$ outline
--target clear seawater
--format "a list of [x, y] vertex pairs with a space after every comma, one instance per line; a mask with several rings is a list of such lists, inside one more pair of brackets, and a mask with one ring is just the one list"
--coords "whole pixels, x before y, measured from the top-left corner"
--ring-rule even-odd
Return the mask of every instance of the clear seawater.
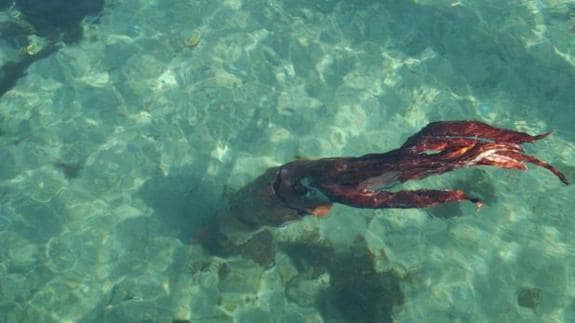
[[[571, 0], [361, 0], [108, 0], [100, 18], [83, 21], [84, 39], [32, 64], [11, 90], [0, 99], [0, 322], [569, 322], [575, 322], [575, 236], [574, 187], [562, 185], [551, 173], [532, 167], [525, 172], [483, 168], [463, 170], [413, 183], [405, 187], [469, 187], [489, 202], [478, 212], [467, 203], [438, 209], [360, 210], [337, 205], [327, 218], [308, 218], [272, 231], [295, 240], [304, 233], [318, 236], [333, 245], [334, 254], [343, 254], [362, 238], [373, 263], [371, 276], [392, 271], [402, 292], [386, 316], [378, 311], [379, 302], [392, 302], [371, 289], [363, 298], [365, 268], [347, 267], [349, 299], [330, 286], [338, 278], [333, 272], [305, 273], [282, 248], [276, 248], [274, 266], [265, 268], [244, 257], [215, 258], [190, 241], [193, 234], [225, 205], [226, 197], [269, 168], [302, 157], [350, 156], [392, 150], [430, 121], [473, 119], [534, 134], [552, 130], [554, 135], [527, 147], [527, 151], [553, 163], [575, 181], [575, 2]], [[15, 49], [0, 41], [0, 61]], [[446, 219], [440, 215], [447, 212], [460, 215]]]

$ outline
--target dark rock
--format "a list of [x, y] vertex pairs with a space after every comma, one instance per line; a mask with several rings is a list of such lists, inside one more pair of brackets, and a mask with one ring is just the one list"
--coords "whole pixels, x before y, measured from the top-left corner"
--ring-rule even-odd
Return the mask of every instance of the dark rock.
[[258, 264], [264, 267], [269, 267], [273, 265], [275, 260], [275, 247], [272, 234], [268, 230], [264, 230], [254, 235], [250, 240], [245, 243], [239, 247], [240, 251], [240, 254], [244, 257], [252, 260]]
[[231, 271], [231, 270], [230, 266], [227, 263], [223, 263], [219, 266], [218, 271], [218, 276], [220, 280], [225, 280], [229, 275]]
[[541, 290], [538, 288], [534, 288], [524, 287], [519, 290], [517, 300], [518, 305], [524, 307], [534, 309], [540, 304], [540, 298]]
[[60, 32], [64, 33], [64, 40], [71, 43], [81, 40], [81, 31], [80, 24], [84, 17], [92, 15], [97, 15], [104, 9], [104, 0], [77, 0], [73, 1], [63, 0], [15, 0], [16, 8], [23, 14], [24, 18], [34, 26], [39, 35], [47, 37], [53, 37]]
[[67, 179], [73, 179], [78, 177], [83, 166], [83, 161], [79, 162], [65, 162], [59, 161], [52, 164], [61, 171]]
[[11, 6], [13, 2], [12, 0], [0, 0], [0, 10], [3, 10]]
[[[393, 310], [404, 303], [404, 296], [400, 287], [400, 277], [393, 271], [379, 272], [375, 270], [375, 261], [374, 256], [367, 247], [365, 240], [361, 238], [356, 240], [351, 248], [339, 253], [328, 241], [313, 238], [296, 242], [288, 243], [280, 246], [292, 260], [300, 274], [292, 279], [286, 287], [286, 294], [290, 300], [303, 306], [319, 305], [325, 321], [339, 321], [343, 319], [350, 322], [393, 322]], [[330, 274], [330, 285], [322, 291], [316, 291], [322, 285], [317, 278], [326, 271]], [[315, 300], [311, 300], [306, 295], [315, 296]]]
[[9, 62], [5, 64], [0, 67], [0, 98], [15, 85], [18, 80], [26, 74], [26, 71], [29, 66], [36, 61], [44, 58], [48, 56], [57, 50], [57, 45], [49, 45], [37, 53], [36, 54], [27, 56], [20, 60], [15, 62]]
[[282, 248], [285, 252], [292, 260], [299, 273], [311, 273], [311, 277], [315, 278], [322, 273], [328, 270], [331, 266], [333, 262], [335, 251], [334, 247], [327, 240], [319, 240], [313, 241], [306, 240], [302, 241], [298, 241], [282, 245]]
[[352, 322], [393, 322], [393, 311], [394, 307], [402, 305], [404, 301], [404, 296], [400, 287], [400, 279], [394, 271], [377, 272], [374, 267], [374, 257], [367, 247], [364, 241], [358, 241], [347, 251], [337, 256], [330, 269], [331, 285], [324, 299], [324, 314], [329, 316], [325, 309], [336, 309], [345, 320]]
[[[463, 179], [454, 182], [453, 187], [465, 191], [470, 196], [481, 199], [482, 202], [486, 205], [491, 205], [497, 202], [496, 190], [495, 186], [485, 171], [480, 169], [470, 171], [468, 176]], [[433, 217], [447, 219], [462, 216], [467, 213], [462, 211], [460, 203], [447, 203], [431, 208], [427, 209], [428, 214]]]

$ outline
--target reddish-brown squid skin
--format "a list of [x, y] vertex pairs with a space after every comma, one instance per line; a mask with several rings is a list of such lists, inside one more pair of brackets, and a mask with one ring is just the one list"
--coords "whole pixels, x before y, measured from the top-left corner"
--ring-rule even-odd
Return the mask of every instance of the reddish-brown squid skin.
[[422, 190], [391, 192], [384, 190], [390, 186], [411, 180], [415, 180], [465, 167], [478, 166], [494, 166], [500, 168], [525, 170], [527, 162], [546, 168], [554, 174], [565, 184], [569, 184], [567, 178], [557, 169], [551, 165], [525, 153], [521, 145], [545, 138], [550, 132], [532, 136], [528, 134], [512, 130], [497, 128], [478, 121], [445, 121], [431, 123], [409, 138], [400, 148], [386, 153], [370, 154], [359, 157], [326, 158], [315, 160], [299, 160], [284, 165], [279, 168], [276, 179], [272, 185], [276, 195], [287, 208], [318, 215], [326, 215], [331, 203], [339, 203], [359, 208], [419, 208], [432, 206], [446, 202], [468, 200], [480, 206], [481, 200], [466, 195], [462, 190]]
[[448, 202], [468, 200], [481, 207], [481, 201], [460, 190], [438, 189], [430, 190], [426, 189], [388, 192], [389, 187], [411, 180], [416, 180], [461, 168], [475, 166], [494, 166], [500, 168], [525, 170], [527, 162], [546, 168], [558, 177], [564, 184], [568, 184], [567, 178], [553, 166], [525, 153], [520, 145], [545, 138], [549, 132], [533, 136], [528, 134], [506, 129], [496, 128], [478, 121], [449, 121], [431, 123], [409, 138], [400, 148], [384, 153], [369, 154], [359, 157], [326, 158], [315, 160], [297, 160], [269, 170], [230, 196], [227, 207], [208, 225], [195, 235], [194, 240], [202, 244], [206, 249], [223, 255], [237, 253], [244, 243], [265, 226], [280, 226], [299, 219], [306, 214], [326, 216], [335, 202], [359, 208], [422, 208]]

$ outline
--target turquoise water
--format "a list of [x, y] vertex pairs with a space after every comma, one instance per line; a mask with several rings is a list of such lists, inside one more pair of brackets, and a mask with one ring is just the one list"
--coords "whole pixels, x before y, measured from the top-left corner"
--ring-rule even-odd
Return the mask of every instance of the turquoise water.
[[[205, 253], [190, 237], [225, 205], [226, 197], [268, 169], [299, 157], [314, 158], [390, 151], [432, 120], [474, 119], [534, 134], [553, 129], [553, 136], [527, 147], [528, 151], [558, 166], [573, 182], [575, 169], [575, 2], [564, 0], [458, 1], [202, 0], [109, 0], [99, 19], [87, 17], [81, 25], [84, 37], [78, 44], [65, 44], [49, 57], [35, 62], [0, 99], [0, 322], [395, 322], [575, 322], [575, 219], [572, 208], [573, 186], [566, 187], [544, 170], [532, 168], [525, 173], [486, 168], [464, 170], [406, 185], [410, 188], [464, 186], [489, 202], [478, 212], [468, 203], [425, 210], [359, 210], [337, 205], [327, 218], [308, 218], [271, 231], [278, 244], [273, 265], [266, 268], [242, 257], [221, 258]], [[4, 38], [0, 43], [0, 62], [5, 62], [19, 50]], [[7, 9], [0, 14], [0, 25], [15, 16]], [[44, 46], [43, 37], [27, 36], [35, 47]]]

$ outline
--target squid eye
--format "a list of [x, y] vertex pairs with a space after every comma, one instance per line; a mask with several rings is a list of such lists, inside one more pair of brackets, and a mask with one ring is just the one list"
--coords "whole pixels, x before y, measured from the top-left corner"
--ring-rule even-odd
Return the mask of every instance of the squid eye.
[[297, 195], [304, 196], [308, 193], [308, 189], [303, 185], [301, 183], [297, 183], [292, 187], [294, 191]]

